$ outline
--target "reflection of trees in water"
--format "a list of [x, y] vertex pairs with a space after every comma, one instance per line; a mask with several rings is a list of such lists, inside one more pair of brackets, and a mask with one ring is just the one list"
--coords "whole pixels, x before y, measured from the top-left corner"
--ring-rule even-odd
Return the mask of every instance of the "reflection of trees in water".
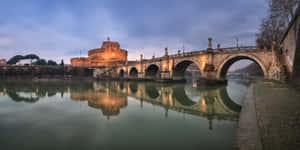
[[[65, 92], [71, 92], [70, 88], [71, 89], [75, 91], [80, 91], [84, 90], [91, 89], [92, 86], [91, 86], [85, 82], [73, 81], [75, 82], [61, 82], [57, 81], [45, 82], [25, 81], [1, 81], [0, 88], [1, 89], [5, 89], [7, 95], [13, 100], [17, 102], [21, 102], [21, 101], [25, 102], [34, 103], [44, 97], [50, 97], [54, 96], [58, 93], [60, 93], [62, 97], [63, 96]], [[19, 94], [20, 92], [25, 93], [27, 93], [31, 95], [35, 95], [35, 97], [29, 96], [31, 97], [25, 97]]]

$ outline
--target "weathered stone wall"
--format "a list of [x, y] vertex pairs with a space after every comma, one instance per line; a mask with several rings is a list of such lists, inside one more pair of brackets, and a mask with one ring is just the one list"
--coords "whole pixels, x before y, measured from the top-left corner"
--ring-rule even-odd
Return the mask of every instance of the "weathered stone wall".
[[282, 42], [282, 46], [281, 50], [282, 56], [283, 54], [282, 59], [283, 63], [286, 64], [286, 67], [289, 74], [290, 75], [292, 74], [295, 60], [296, 46], [298, 37], [298, 33], [299, 29], [300, 19], [299, 20], [297, 16], [294, 21], [290, 26]]
[[281, 59], [282, 63], [286, 65], [286, 69], [288, 76], [293, 84], [297, 84], [300, 85], [300, 42], [299, 38], [300, 32], [299, 34], [300, 28], [300, 9], [298, 9], [295, 16], [292, 21], [291, 21], [287, 30], [283, 37], [281, 44], [281, 51], [282, 55]]
[[298, 19], [298, 29], [297, 33], [296, 48], [294, 62], [293, 71], [294, 69], [292, 79], [293, 83], [294, 83], [299, 86], [300, 86], [300, 41], [299, 36], [300, 38], [300, 31], [299, 33], [300, 27], [299, 29], [300, 23], [300, 19]]

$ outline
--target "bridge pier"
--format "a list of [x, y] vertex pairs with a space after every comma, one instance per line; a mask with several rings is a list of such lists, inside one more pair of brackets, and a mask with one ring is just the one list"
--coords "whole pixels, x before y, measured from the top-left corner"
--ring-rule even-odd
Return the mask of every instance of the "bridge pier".
[[160, 74], [161, 79], [166, 80], [171, 80], [172, 78], [171, 72], [169, 71], [165, 71], [160, 73], [161, 75]]
[[138, 79], [142, 79], [146, 77], [145, 76], [144, 72], [138, 72], [138, 76], [137, 77]]
[[227, 81], [229, 80], [223, 79], [224, 80], [220, 79], [210, 79], [200, 78], [197, 82], [197, 86], [204, 86], [211, 85], [209, 86], [223, 85], [228, 83]]
[[217, 71], [211, 70], [207, 71], [205, 71], [201, 78], [197, 81], [197, 86], [213, 85], [218, 85], [227, 84], [227, 80], [225, 79], [218, 78]]

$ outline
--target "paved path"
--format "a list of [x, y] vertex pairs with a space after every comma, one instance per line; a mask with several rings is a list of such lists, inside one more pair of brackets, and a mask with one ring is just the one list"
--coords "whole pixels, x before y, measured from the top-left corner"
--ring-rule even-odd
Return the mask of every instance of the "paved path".
[[300, 150], [300, 90], [298, 90], [291, 88], [286, 85], [278, 84], [270, 82], [266, 83], [258, 83], [254, 85], [255, 104], [258, 122], [260, 133], [262, 140], [263, 150]]
[[245, 98], [242, 110], [240, 114], [240, 117], [238, 125], [237, 134], [237, 145], [240, 150], [262, 150], [261, 138], [260, 138], [256, 115], [255, 108], [255, 102], [253, 94], [253, 86], [255, 85], [251, 85]]

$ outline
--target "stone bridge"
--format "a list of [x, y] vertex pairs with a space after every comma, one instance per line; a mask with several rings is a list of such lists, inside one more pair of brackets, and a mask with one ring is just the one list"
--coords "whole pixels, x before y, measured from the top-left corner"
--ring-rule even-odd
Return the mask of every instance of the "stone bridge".
[[[165, 80], [184, 80], [184, 73], [188, 66], [193, 63], [197, 65], [200, 70], [201, 74], [201, 81], [215, 81], [220, 82], [226, 81], [226, 74], [231, 65], [236, 62], [240, 60], [245, 59], [251, 60], [260, 66], [260, 67], [263, 72], [266, 79], [272, 79], [281, 80], [281, 66], [279, 63], [277, 55], [274, 49], [269, 50], [265, 48], [263, 49], [259, 49], [255, 47], [243, 47], [221, 48], [219, 44], [217, 49], [212, 49], [211, 38], [209, 38], [209, 47], [205, 50], [182, 53], [178, 50], [178, 54], [168, 55], [168, 48], [165, 49], [165, 55], [161, 57], [149, 59], [143, 59], [142, 54], [139, 61], [130, 61], [123, 65], [117, 65], [113, 68], [105, 72], [111, 76], [116, 78], [133, 79], [142, 79]], [[101, 74], [103, 74], [103, 70], [94, 68], [94, 78], [101, 78]]]

